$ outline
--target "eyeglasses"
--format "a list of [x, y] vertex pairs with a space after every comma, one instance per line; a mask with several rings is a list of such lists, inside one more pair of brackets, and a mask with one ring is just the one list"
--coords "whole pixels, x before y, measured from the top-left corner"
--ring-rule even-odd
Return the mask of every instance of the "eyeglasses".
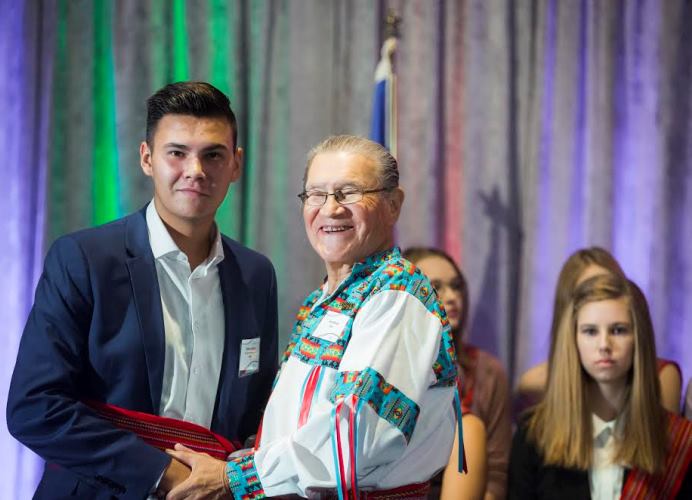
[[328, 196], [334, 196], [335, 201], [341, 205], [346, 205], [356, 203], [362, 200], [365, 194], [375, 193], [385, 191], [391, 191], [392, 188], [383, 188], [367, 190], [350, 188], [346, 189], [338, 189], [331, 193], [317, 191], [303, 192], [297, 195], [303, 204], [310, 206], [322, 206], [326, 203]]

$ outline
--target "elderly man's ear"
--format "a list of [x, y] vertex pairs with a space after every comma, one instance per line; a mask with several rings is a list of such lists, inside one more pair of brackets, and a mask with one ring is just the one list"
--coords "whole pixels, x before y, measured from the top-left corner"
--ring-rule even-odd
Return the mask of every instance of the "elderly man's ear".
[[387, 196], [387, 205], [390, 214], [393, 220], [393, 223], [397, 221], [404, 201], [405, 195], [403, 190], [399, 186], [389, 193], [389, 196]]

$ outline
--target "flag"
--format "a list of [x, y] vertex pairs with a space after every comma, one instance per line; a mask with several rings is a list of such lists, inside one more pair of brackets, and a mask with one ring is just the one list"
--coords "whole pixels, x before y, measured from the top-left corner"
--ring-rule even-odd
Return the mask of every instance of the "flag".
[[397, 149], [397, 140], [396, 76], [393, 70], [392, 58], [396, 50], [397, 42], [396, 37], [389, 37], [384, 41], [381, 51], [381, 56], [375, 71], [375, 90], [374, 94], [370, 138], [386, 147], [396, 159]]

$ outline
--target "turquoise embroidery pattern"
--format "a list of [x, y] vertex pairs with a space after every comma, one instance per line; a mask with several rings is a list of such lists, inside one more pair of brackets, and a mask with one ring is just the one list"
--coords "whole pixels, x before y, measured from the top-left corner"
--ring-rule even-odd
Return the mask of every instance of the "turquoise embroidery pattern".
[[[457, 377], [461, 377], [458, 368], [456, 353], [448, 320], [443, 331], [437, 358], [432, 367], [436, 377], [436, 382], [433, 387], [443, 386], [444, 387], [454, 386], [457, 382]], [[442, 309], [444, 315], [446, 321], [446, 315]]]
[[361, 401], [367, 404], [382, 418], [400, 430], [408, 443], [413, 432], [420, 410], [419, 406], [394, 386], [386, 382], [383, 376], [371, 368], [367, 368], [362, 371], [347, 371], [338, 373], [334, 386], [330, 394], [330, 402], [335, 403], [338, 398], [354, 395]]
[[233, 459], [226, 464], [226, 474], [228, 478], [230, 487], [236, 500], [243, 500], [262, 499], [266, 497], [255, 466], [253, 453], [244, 456]]
[[[282, 360], [282, 365], [291, 355], [308, 364], [326, 366], [337, 370], [350, 338], [353, 321], [358, 311], [368, 299], [385, 290], [399, 290], [413, 295], [433, 314], [438, 318], [443, 326], [442, 339], [437, 357], [432, 368], [436, 377], [435, 386], [452, 386], [456, 383], [457, 365], [449, 322], [435, 292], [427, 278], [410, 262], [402, 258], [398, 248], [394, 248], [372, 256], [362, 262], [355, 264], [350, 277], [344, 281], [331, 297], [315, 307], [316, 303], [322, 295], [322, 288], [317, 289], [310, 294], [299, 310], [289, 343]], [[311, 335], [325, 315], [330, 311], [350, 316], [339, 341], [329, 342]]]
[[448, 342], [443, 334], [443, 336], [438, 356], [432, 367], [436, 377], [436, 382], [432, 387], [447, 387], [454, 386], [456, 383], [458, 372], [454, 347], [450, 339]]
[[[347, 297], [348, 290], [343, 291], [332, 299], [324, 302], [315, 308], [314, 305], [321, 296], [321, 289], [317, 289], [309, 296], [299, 310], [288, 346], [283, 356], [282, 363], [292, 355], [304, 362], [313, 365], [321, 365], [336, 369], [339, 365], [350, 336], [351, 327], [357, 310], [355, 302]], [[335, 342], [330, 342], [310, 335], [317, 327], [322, 319], [330, 311], [350, 316], [341, 338]]]
[[333, 343], [310, 335], [305, 335], [294, 350], [294, 355], [303, 361], [309, 364], [319, 364], [337, 369], [343, 356], [346, 343], [343, 338]]
[[283, 364], [289, 357], [299, 340], [303, 330], [302, 324], [308, 317], [312, 307], [321, 295], [321, 289], [317, 289], [308, 296], [301, 306], [296, 316], [296, 323], [291, 334], [288, 345], [282, 357], [280, 364]]

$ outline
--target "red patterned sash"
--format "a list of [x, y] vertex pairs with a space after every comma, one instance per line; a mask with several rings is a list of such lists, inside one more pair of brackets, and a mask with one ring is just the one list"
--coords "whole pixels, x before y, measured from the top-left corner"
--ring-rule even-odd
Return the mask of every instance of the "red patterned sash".
[[176, 443], [182, 444], [196, 451], [206, 453], [215, 458], [225, 460], [228, 455], [241, 447], [238, 443], [234, 443], [202, 426], [193, 423], [126, 409], [116, 406], [93, 401], [85, 402], [101, 417], [109, 421], [118, 428], [132, 432], [149, 444], [160, 449], [172, 449]]
[[692, 422], [672, 414], [668, 414], [668, 429], [670, 446], [665, 465], [663, 474], [652, 475], [638, 469], [634, 469], [628, 474], [628, 478], [622, 490], [621, 500], [667, 499], [674, 498], [680, 488], [692, 458]]

